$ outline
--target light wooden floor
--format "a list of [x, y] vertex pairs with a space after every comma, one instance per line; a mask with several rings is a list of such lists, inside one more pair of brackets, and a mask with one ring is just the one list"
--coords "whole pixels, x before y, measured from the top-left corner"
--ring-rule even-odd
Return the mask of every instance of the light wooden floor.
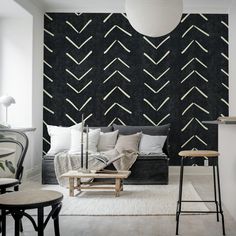
[[[62, 236], [138, 236], [175, 236], [175, 216], [118, 216], [114, 217], [108, 216], [103, 217], [91, 216], [60, 216], [60, 227]], [[180, 235], [187, 236], [218, 236], [222, 235], [221, 223], [216, 223], [216, 215], [200, 215], [194, 216], [182, 216], [180, 223]], [[187, 179], [191, 181], [201, 197], [207, 199], [211, 199], [212, 193], [211, 176], [188, 176]], [[229, 214], [225, 210], [226, 228], [226, 232], [228, 236], [236, 236], [236, 223]], [[31, 224], [28, 220], [24, 220], [24, 233], [21, 235], [28, 236], [32, 236], [36, 235]], [[7, 223], [7, 235], [14, 235], [13, 226], [13, 221], [8, 216]], [[53, 225], [50, 221], [45, 231], [45, 236], [49, 236], [54, 235]], [[178, 181], [178, 176], [170, 178], [170, 182], [174, 182]]]

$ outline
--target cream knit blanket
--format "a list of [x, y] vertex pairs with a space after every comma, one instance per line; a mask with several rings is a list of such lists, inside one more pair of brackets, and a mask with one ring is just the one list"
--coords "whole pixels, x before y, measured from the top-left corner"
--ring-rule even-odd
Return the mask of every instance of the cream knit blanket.
[[[121, 153], [120, 153], [115, 149], [106, 152], [90, 154], [88, 160], [88, 169], [91, 170], [98, 170], [96, 171], [102, 170], [109, 165], [113, 163], [113, 164], [117, 170], [129, 170], [137, 158], [137, 153], [133, 152], [128, 152], [128, 151]], [[61, 186], [67, 187], [68, 185], [68, 179], [64, 178], [61, 177], [61, 175], [71, 170], [81, 170], [81, 156], [80, 154], [76, 155], [71, 155], [66, 152], [61, 152], [56, 155], [54, 159], [54, 163], [56, 176], [58, 181]], [[89, 181], [87, 180], [83, 180], [82, 178], [82, 181]]]

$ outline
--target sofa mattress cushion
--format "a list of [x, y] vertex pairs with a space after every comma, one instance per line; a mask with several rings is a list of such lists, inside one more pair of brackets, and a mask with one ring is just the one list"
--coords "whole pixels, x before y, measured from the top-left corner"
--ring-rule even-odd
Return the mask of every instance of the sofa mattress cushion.
[[[160, 153], [156, 154], [152, 154], [144, 155], [145, 154], [140, 155], [139, 153], [138, 158], [139, 159], [163, 159], [167, 158], [167, 155], [164, 153]], [[54, 160], [55, 156], [50, 156], [46, 155], [42, 157], [44, 158], [42, 159], [47, 160]]]
[[143, 132], [144, 134], [153, 135], [162, 135], [167, 136], [169, 132], [170, 126], [170, 124], [168, 124], [160, 126], [126, 126], [113, 124], [114, 131], [115, 130], [119, 130], [119, 134], [126, 135], [134, 134], [139, 132]]
[[160, 153], [156, 154], [147, 154], [149, 155], [140, 154], [138, 155], [138, 159], [142, 159], [153, 160], [157, 160], [168, 159], [167, 155], [164, 153]]
[[45, 160], [54, 160], [55, 156], [51, 155], [52, 156], [46, 155], [44, 155], [43, 158]]
[[110, 132], [114, 131], [113, 130], [113, 127], [111, 126], [107, 126], [109, 127], [89, 127], [89, 129], [101, 129], [101, 132], [105, 133]]

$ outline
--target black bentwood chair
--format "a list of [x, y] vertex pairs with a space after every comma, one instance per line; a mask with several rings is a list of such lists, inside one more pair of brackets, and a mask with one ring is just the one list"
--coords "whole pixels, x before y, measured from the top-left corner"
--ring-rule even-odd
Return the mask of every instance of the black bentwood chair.
[[21, 184], [21, 180], [23, 175], [23, 171], [24, 169], [23, 164], [28, 148], [28, 137], [23, 133], [18, 131], [7, 129], [3, 130], [0, 130], [0, 148], [3, 146], [9, 146], [13, 149], [14, 149], [15, 154], [16, 166], [14, 167], [12, 163], [8, 162], [5, 164], [10, 163], [8, 167], [11, 172], [14, 173], [14, 177], [10, 178], [0, 178], [0, 193], [3, 194], [10, 190], [7, 189], [14, 187], [14, 191], [18, 191], [19, 189], [19, 185]]
[[[19, 190], [19, 186], [21, 183], [22, 178], [24, 169], [23, 164], [28, 148], [28, 142], [29, 144], [28, 137], [23, 133], [18, 131], [7, 129], [0, 129], [0, 148], [10, 147], [10, 149], [14, 155], [14, 159], [16, 163], [14, 167], [14, 163], [8, 160], [4, 161], [0, 159], [1, 163], [1, 167], [0, 171], [5, 171], [8, 169], [14, 176], [10, 178], [0, 178], [0, 194], [4, 194], [7, 192], [17, 191]], [[0, 233], [1, 231], [1, 224], [2, 218], [0, 213], [0, 215]], [[24, 230], [20, 221], [20, 228], [22, 232]]]

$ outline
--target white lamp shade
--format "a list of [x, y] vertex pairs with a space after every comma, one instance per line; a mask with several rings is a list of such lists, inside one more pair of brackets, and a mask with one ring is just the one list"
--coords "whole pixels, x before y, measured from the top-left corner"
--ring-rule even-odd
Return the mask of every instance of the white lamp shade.
[[4, 95], [5, 96], [0, 97], [0, 104], [1, 104], [6, 107], [9, 107], [10, 105], [15, 103], [15, 99], [13, 97]]
[[179, 23], [181, 19], [183, 11], [183, 0], [126, 0], [126, 11], [127, 17], [130, 23], [135, 30], [144, 35], [152, 37], [159, 37], [167, 34], [174, 30]]

